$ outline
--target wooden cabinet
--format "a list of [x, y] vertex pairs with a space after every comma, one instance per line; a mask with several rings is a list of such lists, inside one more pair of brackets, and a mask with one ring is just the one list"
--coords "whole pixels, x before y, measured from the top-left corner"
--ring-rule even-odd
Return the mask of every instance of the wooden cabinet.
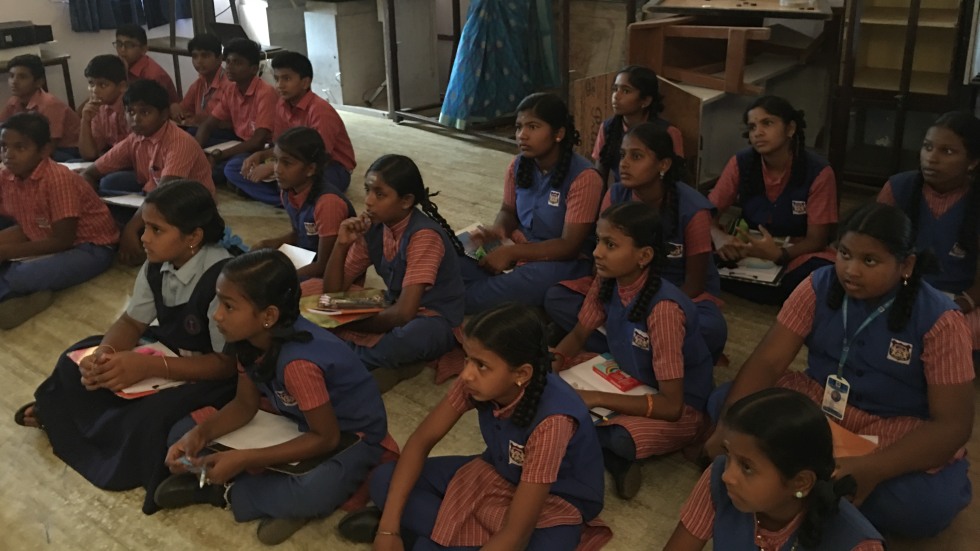
[[840, 80], [835, 92], [830, 154], [831, 163], [846, 180], [880, 186], [892, 173], [917, 168], [919, 147], [923, 136], [932, 121], [945, 111], [967, 107], [968, 95], [963, 79], [975, 0], [849, 0], [845, 7], [845, 32], [843, 38]]

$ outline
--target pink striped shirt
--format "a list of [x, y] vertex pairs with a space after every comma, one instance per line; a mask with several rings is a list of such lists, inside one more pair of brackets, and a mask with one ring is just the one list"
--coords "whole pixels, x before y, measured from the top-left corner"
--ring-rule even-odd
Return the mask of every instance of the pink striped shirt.
[[221, 121], [231, 121], [235, 134], [243, 140], [249, 140], [257, 130], [263, 128], [272, 131], [275, 123], [275, 111], [278, 95], [272, 87], [260, 78], [255, 76], [243, 94], [236, 83], [231, 82], [219, 92], [219, 100], [212, 111], [212, 116]]
[[126, 116], [121, 93], [116, 102], [112, 104], [104, 104], [100, 106], [98, 112], [91, 120], [91, 129], [93, 138], [98, 151], [102, 151], [120, 142], [130, 134], [130, 128]]
[[77, 147], [80, 128], [80, 116], [64, 102], [57, 97], [39, 88], [26, 104], [22, 103], [18, 97], [11, 97], [7, 102], [4, 109], [0, 114], [0, 121], [4, 121], [16, 114], [23, 112], [37, 112], [43, 115], [48, 119], [51, 138], [55, 140], [60, 140], [58, 147]]
[[180, 103], [182, 110], [195, 116], [204, 113], [208, 115], [212, 114], [220, 98], [221, 92], [226, 86], [233, 85], [226, 77], [224, 69], [220, 67], [213, 78], [209, 83], [202, 74], [192, 83]]
[[277, 139], [286, 130], [293, 127], [302, 126], [311, 128], [317, 131], [323, 139], [326, 149], [332, 160], [342, 164], [349, 172], [355, 168], [354, 150], [343, 121], [329, 102], [309, 90], [295, 105], [291, 104], [284, 99], [280, 98], [276, 106], [276, 114], [273, 132], [273, 140]]
[[129, 67], [128, 78], [130, 82], [139, 79], [147, 79], [155, 81], [161, 85], [167, 92], [170, 104], [180, 101], [180, 97], [178, 93], [171, 77], [157, 62], [146, 55], [144, 55]]
[[[316, 225], [316, 229], [318, 237], [332, 237], [338, 235], [340, 223], [348, 217], [347, 204], [339, 197], [331, 193], [324, 193], [318, 198], [314, 208], [314, 221]], [[284, 201], [288, 201], [290, 205], [298, 209], [307, 201], [311, 188], [298, 194], [285, 192], [281, 194]]]
[[[712, 468], [708, 467], [703, 473], [681, 509], [680, 514], [680, 523], [698, 540], [707, 541], [712, 539], [716, 510], [711, 494], [710, 481]], [[772, 532], [756, 525], [754, 543], [762, 551], [774, 551], [784, 547], [802, 523], [804, 514], [800, 513], [781, 529]], [[863, 540], [850, 551], [884, 551], [883, 543], [877, 540]]]
[[122, 170], [135, 170], [138, 182], [143, 183], [143, 192], [150, 192], [158, 186], [158, 181], [165, 177], [177, 177], [198, 181], [214, 194], [215, 188], [212, 178], [210, 165], [202, 149], [195, 139], [171, 121], [167, 121], [157, 132], [150, 136], [131, 134], [95, 161], [95, 168], [103, 175]]
[[[807, 225], [824, 225], [837, 223], [838, 215], [836, 181], [831, 167], [827, 166], [816, 177], [810, 188], [806, 204]], [[736, 158], [734, 155], [724, 169], [715, 186], [707, 196], [721, 214], [734, 204], [738, 198], [740, 175]], [[771, 201], [775, 201], [783, 192], [792, 173], [792, 165], [787, 166], [781, 175], [772, 174], [764, 161], [762, 167], [766, 197]], [[836, 258], [836, 252], [829, 246], [820, 252], [801, 255], [792, 259], [786, 270], [791, 271], [813, 257], [822, 258], [833, 262]], [[797, 242], [804, 238], [798, 236], [790, 241]]]
[[92, 187], [80, 175], [49, 159], [43, 159], [27, 178], [21, 180], [6, 168], [0, 169], [0, 207], [5, 214], [14, 218], [26, 237], [32, 242], [53, 237], [53, 223], [70, 218], [78, 219], [73, 247], [83, 243], [92, 243], [96, 245], [112, 245], [118, 241], [119, 232], [106, 204], [99, 198]]
[[294, 360], [286, 365], [284, 369], [284, 382], [285, 390], [295, 399], [300, 410], [305, 412], [316, 408], [330, 402], [328, 390], [323, 375], [323, 371], [315, 364], [306, 360]]
[[[597, 220], [598, 209], [602, 196], [603, 184], [598, 174], [593, 170], [585, 170], [574, 179], [565, 198], [566, 208], [564, 224], [592, 224]], [[514, 172], [514, 167], [518, 158], [514, 158], [509, 165], [505, 176], [503, 204], [512, 209], [516, 210], [516, 182]], [[517, 243], [526, 243], [527, 239], [518, 229], [510, 238]]]
[[[431, 539], [443, 546], [477, 546], [485, 544], [493, 534], [501, 530], [516, 489], [489, 464], [480, 458], [476, 458], [456, 472], [448, 487], [436, 520]], [[556, 414], [543, 419], [532, 432], [525, 445], [525, 458], [521, 474], [521, 482], [551, 484], [557, 480], [557, 474], [569, 442], [577, 427], [573, 418]], [[555, 495], [548, 495], [535, 528], [582, 523], [581, 513], [570, 503]], [[460, 414], [474, 408], [462, 379], [457, 379], [444, 399]], [[494, 417], [508, 419], [523, 397], [523, 392], [510, 404], [503, 407], [492, 404]]]

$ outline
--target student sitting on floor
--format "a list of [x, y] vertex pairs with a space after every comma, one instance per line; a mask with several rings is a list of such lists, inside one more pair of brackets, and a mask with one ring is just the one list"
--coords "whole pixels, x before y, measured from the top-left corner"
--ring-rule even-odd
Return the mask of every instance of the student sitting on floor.
[[825, 415], [807, 396], [790, 390], [774, 388], [763, 390], [739, 400], [728, 410], [720, 428], [724, 438], [724, 451], [703, 474], [681, 510], [679, 522], [664, 551], [701, 551], [708, 540], [714, 540], [716, 548], [729, 550], [800, 549], [819, 551], [884, 551], [884, 539], [844, 496], [854, 489], [854, 479], [850, 475], [833, 479], [836, 468], [832, 434]]
[[153, 80], [162, 86], [168, 95], [169, 101], [168, 105], [179, 101], [180, 97], [169, 74], [155, 61], [147, 56], [148, 44], [146, 31], [141, 26], [134, 24], [124, 24], [117, 27], [114, 45], [118, 56], [126, 63], [129, 82], [141, 79]]
[[599, 129], [592, 154], [593, 159], [604, 182], [609, 181], [609, 173], [613, 175], [612, 182], [620, 181], [621, 146], [624, 135], [637, 125], [649, 122], [670, 135], [674, 154], [679, 158], [684, 158], [683, 140], [680, 130], [661, 117], [660, 113], [664, 110], [663, 98], [659, 92], [659, 80], [655, 72], [647, 67], [636, 65], [630, 65], [620, 70], [617, 74], [611, 92], [612, 107], [615, 114], [612, 118], [605, 120]]
[[[464, 348], [467, 356], [464, 370], [445, 396], [411, 435], [397, 463], [383, 464], [371, 478], [371, 497], [377, 505], [350, 514], [340, 523], [340, 533], [353, 541], [373, 542], [376, 550], [408, 549], [417, 551], [490, 549], [544, 551], [592, 550], [601, 548], [611, 537], [610, 531], [597, 517], [605, 501], [600, 449], [588, 410], [567, 383], [551, 372], [544, 325], [532, 308], [513, 303], [491, 308], [471, 318], [466, 324]], [[464, 413], [475, 408], [487, 449], [479, 456], [428, 457], [432, 450], [460, 420]]]
[[942, 116], [928, 129], [920, 150], [920, 169], [893, 175], [883, 186], [877, 198], [878, 202], [898, 206], [909, 216], [917, 235], [917, 248], [930, 249], [938, 256], [941, 268], [940, 273], [926, 275], [925, 280], [941, 291], [954, 296], [954, 301], [964, 314], [972, 333], [972, 345], [975, 356], [980, 348], [980, 310], [976, 307], [980, 297], [980, 273], [977, 269], [980, 227], [980, 194], [976, 181], [977, 169], [980, 164], [980, 120], [966, 112], [951, 112]]
[[123, 97], [128, 87], [124, 62], [116, 55], [101, 55], [93, 58], [86, 67], [84, 73], [88, 81], [89, 97], [81, 111], [81, 125], [78, 146], [81, 158], [88, 161], [93, 161], [114, 145], [130, 135], [130, 127], [127, 121]]
[[[215, 286], [221, 267], [230, 254], [217, 244], [225, 227], [210, 193], [197, 182], [176, 181], [148, 193], [142, 212], [147, 229], [141, 237], [148, 257], [135, 279], [132, 295], [125, 311], [103, 335], [82, 339], [60, 356], [52, 374], [35, 390], [35, 403], [24, 404], [14, 416], [20, 425], [43, 428], [56, 455], [95, 486], [116, 492], [142, 486], [147, 489], [144, 512], [154, 513], [153, 491], [168, 475], [164, 462], [168, 433], [176, 422], [191, 412], [205, 406], [223, 407], [234, 395], [234, 360], [222, 353], [226, 341], [210, 318], [216, 309]], [[193, 382], [132, 399], [121, 398], [117, 393], [151, 376]], [[160, 342], [178, 357], [145, 354], [134, 350], [144, 337]], [[93, 347], [94, 351], [76, 363], [67, 353]]]
[[409, 374], [406, 365], [437, 359], [454, 349], [457, 343], [453, 330], [462, 323], [464, 290], [457, 261], [464, 250], [448, 223], [439, 213], [415, 163], [406, 156], [384, 155], [371, 165], [365, 176], [365, 210], [358, 218], [350, 218], [342, 222], [324, 275], [323, 292], [347, 291], [372, 265], [387, 286], [386, 297], [392, 304], [375, 316], [346, 325], [338, 334], [354, 348], [369, 370], [379, 370], [383, 387], [390, 387]]
[[77, 148], [81, 122], [78, 114], [60, 99], [44, 90], [45, 74], [43, 63], [38, 55], [26, 54], [11, 58], [7, 63], [11, 96], [0, 115], [0, 122], [7, 120], [12, 115], [23, 112], [38, 112], [46, 117], [49, 123], [53, 149], [52, 158], [57, 161], [64, 161], [78, 158], [80, 154]]
[[292, 231], [280, 237], [262, 240], [251, 248], [277, 248], [288, 243], [317, 253], [313, 262], [298, 269], [300, 279], [322, 277], [335, 243], [341, 222], [357, 215], [349, 200], [338, 190], [323, 180], [324, 167], [329, 158], [319, 134], [313, 128], [295, 127], [286, 131], [276, 140], [274, 150], [274, 175], [281, 191], [281, 202], [291, 222]]
[[[730, 403], [762, 388], [777, 386], [802, 391], [851, 433], [877, 437], [877, 450], [869, 455], [837, 458], [837, 476], [852, 475], [858, 484], [853, 502], [882, 534], [913, 538], [931, 537], [943, 530], [972, 499], [964, 446], [970, 437], [974, 419], [974, 372], [970, 360], [970, 335], [962, 314], [953, 301], [922, 280], [933, 260], [928, 252], [917, 252], [910, 220], [896, 207], [872, 203], [859, 208], [840, 228], [836, 265], [818, 269], [800, 284], [781, 309], [775, 323], [739, 371], [729, 390], [722, 386], [709, 399], [709, 412], [718, 420], [722, 401]], [[805, 343], [809, 352], [806, 372], [788, 372], [789, 366]], [[709, 453], [718, 454], [723, 433], [716, 432], [707, 445]]]
[[[165, 90], [153, 80], [139, 80], [130, 84], [123, 98], [131, 125], [132, 134], [114, 146], [83, 172], [85, 179], [103, 195], [121, 195], [133, 193], [146, 193], [169, 181], [183, 179], [198, 181], [213, 194], [215, 190], [210, 174], [210, 168], [205, 155], [193, 138], [168, 119], [169, 107]], [[139, 212], [124, 207], [113, 212], [124, 226], [120, 240], [120, 261], [137, 266], [144, 258], [139, 235], [144, 226]]]
[[[761, 232], [761, 237], [754, 237], [740, 229], [741, 237], [729, 235], [718, 225], [712, 229], [719, 256], [730, 263], [748, 257], [770, 261], [785, 267], [786, 271], [778, 288], [748, 282], [723, 280], [722, 289], [761, 304], [781, 304], [793, 289], [815, 269], [832, 263], [835, 255], [829, 246], [832, 230], [838, 219], [836, 185], [833, 170], [824, 159], [806, 149], [803, 114], [782, 97], [764, 96], [754, 101], [744, 113], [745, 134], [751, 146], [732, 157], [708, 197], [718, 210], [718, 217], [734, 204], [742, 209], [741, 215], [751, 229]], [[779, 246], [773, 237], [787, 237], [791, 246]]]
[[475, 313], [513, 299], [532, 306], [543, 306], [547, 289], [560, 281], [580, 278], [591, 273], [591, 253], [594, 246], [594, 226], [603, 192], [603, 183], [588, 161], [574, 152], [574, 147], [580, 140], [565, 102], [553, 94], [535, 93], [523, 99], [517, 108], [516, 137], [520, 151], [506, 171], [503, 201], [493, 227], [486, 236], [475, 236], [477, 240], [510, 238], [515, 243], [498, 247], [477, 262], [469, 258], [462, 259], [461, 267], [466, 289], [466, 313]]
[[[343, 121], [331, 105], [310, 90], [313, 74], [313, 69], [309, 59], [298, 52], [288, 52], [273, 57], [272, 64], [280, 98], [277, 104], [273, 138], [277, 139], [283, 132], [292, 127], [301, 126], [312, 128], [319, 133], [329, 155], [327, 164], [323, 172], [324, 181], [342, 192], [349, 187], [351, 171], [355, 168], [354, 151]], [[232, 184], [253, 198], [272, 205], [280, 206], [279, 194], [274, 185], [266, 181], [271, 176], [271, 166], [264, 162], [272, 156], [272, 152], [267, 149], [252, 154], [240, 165], [231, 160], [226, 167], [226, 176]]]
[[[675, 155], [671, 135], [656, 124], [643, 123], [631, 129], [622, 140], [621, 180], [612, 185], [603, 199], [601, 210], [626, 201], [642, 201], [658, 210], [666, 242], [662, 276], [694, 301], [698, 309], [700, 330], [715, 362], [720, 358], [727, 340], [728, 328], [721, 311], [719, 275], [713, 259], [710, 230], [714, 207], [704, 196], [682, 181], [685, 161]], [[575, 325], [585, 294], [594, 279], [591, 275], [574, 281], [566, 281], [552, 287], [547, 293], [545, 307], [550, 318], [566, 333]], [[587, 351], [608, 352], [605, 335], [595, 330], [585, 344]]]
[[658, 390], [657, 394], [639, 396], [583, 390], [577, 391], [588, 407], [604, 407], [620, 414], [596, 428], [604, 451], [606, 468], [612, 473], [618, 495], [626, 500], [635, 497], [642, 481], [638, 459], [675, 452], [694, 442], [706, 426], [705, 403], [713, 387], [713, 363], [700, 331], [698, 308], [682, 291], [660, 275], [665, 260], [662, 224], [656, 211], [641, 202], [628, 202], [612, 206], [603, 212], [597, 225], [598, 242], [594, 254], [597, 275], [582, 306], [578, 323], [556, 348], [555, 369], [566, 367], [565, 360], [579, 354], [588, 335], [605, 324], [609, 349], [622, 372]]
[[49, 159], [52, 146], [46, 119], [38, 113], [20, 113], [0, 124], [0, 145], [3, 167], [0, 171], [0, 209], [3, 215], [11, 217], [15, 224], [0, 231], [0, 329], [9, 329], [22, 323], [52, 304], [52, 292], [85, 282], [108, 269], [112, 263], [113, 249], [119, 234], [106, 206], [84, 180], [73, 172]]
[[[218, 307], [213, 319], [228, 342], [227, 350], [238, 362], [238, 387], [234, 400], [210, 417], [198, 411], [174, 425], [165, 462], [174, 474], [157, 488], [154, 499], [161, 508], [176, 508], [198, 503], [229, 507], [238, 523], [260, 518], [256, 537], [266, 545], [280, 544], [313, 518], [329, 516], [355, 492], [382, 458], [382, 443], [387, 431], [385, 408], [377, 387], [355, 353], [331, 333], [300, 316], [300, 289], [296, 272], [288, 258], [280, 252], [266, 249], [248, 253], [226, 263], [217, 282]], [[302, 434], [280, 445], [209, 453], [204, 447], [214, 440], [249, 423], [263, 406], [295, 423]], [[311, 460], [318, 461], [307, 473], [291, 475], [264, 469], [278, 465]], [[197, 474], [188, 474], [186, 462], [206, 470], [206, 484], [201, 488]], [[344, 435], [355, 442], [338, 449]]]
[[[192, 64], [199, 76], [190, 86], [181, 101], [171, 105], [171, 118], [193, 135], [197, 129], [212, 113], [218, 104], [222, 91], [229, 83], [222, 65], [222, 44], [217, 36], [207, 33], [194, 36], [189, 42], [188, 49], [191, 55]], [[236, 139], [229, 125], [227, 129], [217, 128], [212, 131], [208, 146]]]
[[239, 165], [248, 155], [263, 148], [270, 139], [275, 119], [276, 94], [274, 89], [258, 76], [261, 49], [258, 44], [249, 39], [232, 39], [224, 49], [226, 78], [231, 82], [219, 92], [218, 103], [208, 118], [198, 127], [196, 138], [201, 147], [206, 147], [214, 130], [224, 123], [230, 122], [234, 132], [243, 142], [225, 150], [211, 150], [208, 156], [212, 166], [212, 174], [216, 182], [224, 182], [226, 164], [232, 159], [240, 156]]

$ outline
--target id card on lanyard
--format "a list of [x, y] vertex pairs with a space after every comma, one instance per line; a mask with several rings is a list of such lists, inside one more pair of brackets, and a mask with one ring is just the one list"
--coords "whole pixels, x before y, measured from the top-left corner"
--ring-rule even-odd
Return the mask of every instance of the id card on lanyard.
[[842, 306], [843, 332], [842, 348], [838, 365], [837, 373], [829, 375], [826, 382], [822, 402], [822, 410], [828, 415], [839, 421], [844, 418], [851, 385], [843, 376], [843, 370], [850, 352], [850, 342], [855, 338], [869, 325], [892, 305], [894, 298], [890, 299], [880, 306], [865, 319], [858, 327], [853, 336], [849, 337], [847, 332], [848, 310], [849, 299], [845, 295]]

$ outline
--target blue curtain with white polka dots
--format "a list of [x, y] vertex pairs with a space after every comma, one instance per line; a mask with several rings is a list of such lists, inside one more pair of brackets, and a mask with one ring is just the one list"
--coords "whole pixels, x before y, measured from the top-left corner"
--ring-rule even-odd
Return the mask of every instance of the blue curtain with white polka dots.
[[463, 129], [470, 123], [485, 121], [510, 114], [525, 96], [535, 91], [557, 87], [560, 83], [554, 33], [554, 18], [551, 0], [474, 0], [470, 5], [440, 115], [440, 124]]

